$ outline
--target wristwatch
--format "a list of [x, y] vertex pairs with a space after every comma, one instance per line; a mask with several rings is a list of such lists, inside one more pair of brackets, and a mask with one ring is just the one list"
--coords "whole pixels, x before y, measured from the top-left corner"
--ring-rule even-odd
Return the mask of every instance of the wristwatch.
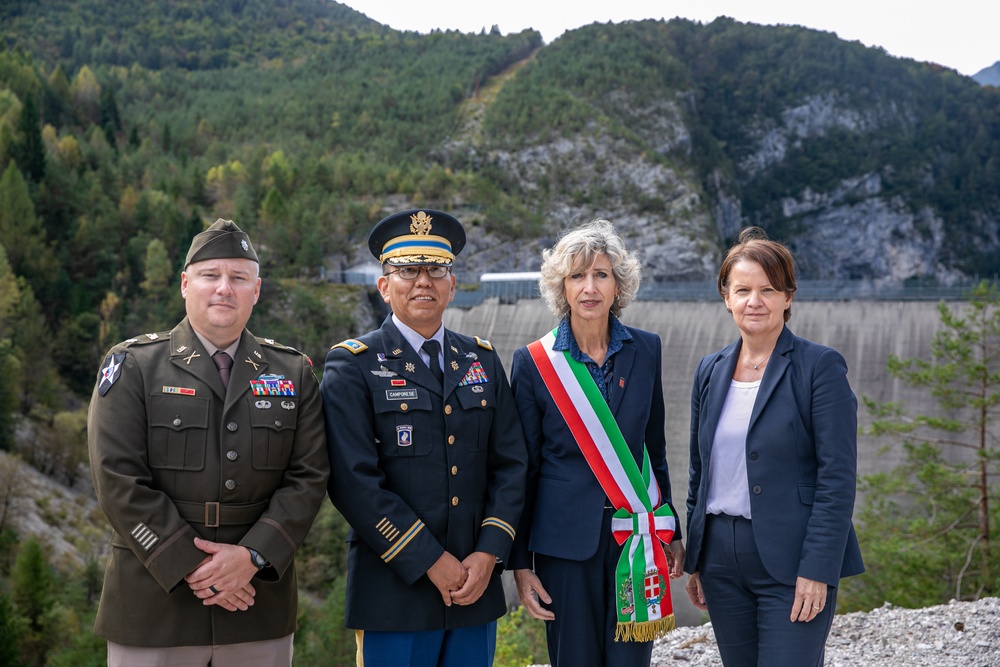
[[259, 552], [252, 548], [246, 547], [248, 549], [252, 563], [256, 566], [258, 570], [261, 570], [269, 565], [268, 560], [262, 556]]

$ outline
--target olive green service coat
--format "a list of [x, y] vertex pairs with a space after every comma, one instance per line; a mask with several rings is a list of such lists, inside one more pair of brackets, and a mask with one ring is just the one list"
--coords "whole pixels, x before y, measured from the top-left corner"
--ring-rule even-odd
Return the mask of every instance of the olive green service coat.
[[507, 560], [525, 497], [526, 449], [511, 390], [499, 358], [487, 342], [445, 330], [443, 387], [388, 317], [380, 329], [335, 346], [328, 355], [322, 382], [331, 464], [330, 498], [352, 526], [349, 536], [346, 624], [350, 628], [380, 631], [422, 631], [479, 625], [500, 618], [506, 610], [498, 563], [483, 596], [473, 605], [447, 607], [426, 572], [446, 550], [461, 561], [476, 550]]
[[[297, 590], [293, 556], [309, 530], [325, 494], [329, 472], [320, 393], [307, 356], [243, 330], [227, 393], [212, 360], [186, 319], [170, 332], [143, 335], [113, 347], [104, 363], [92, 397], [89, 418], [89, 446], [92, 471], [100, 504], [114, 531], [96, 625], [97, 635], [124, 645], [154, 647], [240, 643], [284, 637], [295, 630]], [[215, 542], [243, 545], [257, 550], [271, 562], [251, 582], [256, 590], [255, 604], [246, 611], [227, 611], [218, 605], [204, 606], [183, 579], [207, 556], [192, 543], [196, 535]], [[253, 395], [251, 380], [261, 393], [279, 386], [284, 381], [285, 395]]]

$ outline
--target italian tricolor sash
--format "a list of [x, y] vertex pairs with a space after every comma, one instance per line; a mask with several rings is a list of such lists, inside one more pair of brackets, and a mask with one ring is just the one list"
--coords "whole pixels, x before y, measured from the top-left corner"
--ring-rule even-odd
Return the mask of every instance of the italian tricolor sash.
[[585, 365], [572, 359], [568, 351], [553, 350], [557, 329], [527, 346], [528, 350], [548, 390], [601, 486], [616, 509], [612, 519], [612, 532], [619, 545], [625, 544], [616, 569], [616, 609], [618, 620], [615, 641], [649, 641], [663, 636], [675, 627], [670, 598], [668, 566], [662, 543], [670, 544], [675, 528], [675, 518], [667, 504], [663, 503], [645, 445], [641, 472], [635, 461], [610, 409]]

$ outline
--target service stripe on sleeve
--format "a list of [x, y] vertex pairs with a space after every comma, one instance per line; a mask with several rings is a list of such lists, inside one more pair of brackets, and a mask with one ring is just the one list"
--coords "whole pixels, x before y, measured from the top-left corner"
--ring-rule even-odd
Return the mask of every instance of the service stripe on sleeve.
[[424, 526], [422, 521], [418, 520], [405, 532], [399, 542], [382, 554], [381, 558], [387, 563], [402, 551]]

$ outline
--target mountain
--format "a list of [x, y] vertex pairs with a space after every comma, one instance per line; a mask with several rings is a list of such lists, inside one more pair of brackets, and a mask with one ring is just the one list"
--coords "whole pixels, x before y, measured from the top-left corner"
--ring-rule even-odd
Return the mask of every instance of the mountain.
[[[604, 214], [631, 232], [654, 280], [708, 278], [721, 252], [744, 224], [759, 224], [792, 247], [804, 278], [902, 280], [919, 276], [950, 282], [963, 274], [994, 275], [1000, 267], [1000, 200], [990, 192], [1000, 184], [1000, 135], [997, 114], [998, 93], [937, 66], [892, 58], [880, 50], [836, 39], [832, 34], [791, 27], [762, 27], [720, 18], [707, 26], [680, 20], [586, 27], [570, 33], [543, 50], [501, 90], [485, 114], [483, 146], [472, 146], [474, 169], [493, 168], [545, 213], [549, 233], [578, 219]], [[500, 256], [505, 250], [491, 243], [491, 255]]]
[[985, 86], [986, 85], [1000, 87], [1000, 60], [991, 66], [983, 69], [971, 77], [980, 84]]
[[804, 279], [945, 282], [1000, 274], [1000, 91], [935, 65], [900, 59], [825, 32], [790, 26], [764, 27], [724, 18], [705, 24], [682, 20], [593, 24], [544, 45], [539, 33], [398, 32], [326, 0], [121, 0], [113, 5], [97, 0], [11, 1], [0, 5], [0, 240], [21, 305], [0, 310], [0, 341], [6, 336], [3, 320], [35, 323], [10, 329], [20, 363], [9, 366], [21, 411], [59, 395], [59, 384], [85, 395], [104, 350], [117, 339], [170, 326], [184, 312], [174, 284], [192, 234], [219, 217], [234, 219], [256, 239], [266, 279], [262, 305], [251, 324], [319, 358], [332, 341], [355, 334], [357, 297], [322, 287], [359, 263], [371, 262], [364, 239], [372, 225], [390, 210], [421, 206], [455, 212], [469, 227], [469, 243], [458, 268], [460, 282], [475, 282], [482, 271], [537, 270], [541, 251], [576, 222], [600, 216], [616, 222], [643, 260], [645, 281], [708, 281], [741, 226], [757, 223], [792, 248]]
[[[539, 250], [571, 223], [592, 216], [609, 217], [634, 238], [653, 280], [706, 279], [740, 226], [757, 223], [795, 249], [804, 278], [899, 280], [921, 278], [945, 281], [1000, 272], [1000, 178], [996, 91], [978, 89], [971, 81], [939, 66], [900, 59], [826, 33], [795, 27], [763, 27], [722, 18], [707, 25], [682, 20], [587, 26], [543, 47], [537, 32], [511, 36], [397, 33], [338, 3], [319, 0], [227, 0], [148, 3], [126, 0], [111, 7], [97, 0], [7, 3], [4, 40], [31, 53], [44, 73], [58, 67], [70, 77], [89, 66], [117, 97], [123, 132], [156, 138], [169, 129], [167, 155], [189, 159], [204, 176], [232, 161], [262, 163], [276, 149], [300, 177], [318, 163], [335, 172], [345, 163], [379, 172], [350, 182], [290, 183], [270, 198], [268, 184], [256, 183], [244, 219], [252, 228], [269, 202], [287, 219], [291, 210], [325, 209], [319, 228], [291, 232], [274, 260], [284, 265], [318, 260], [299, 250], [305, 239], [328, 257], [327, 270], [365, 261], [363, 238], [372, 204], [452, 207], [485, 233], [472, 240], [468, 262], [478, 271], [536, 268]], [[210, 197], [203, 207], [207, 219], [232, 207]]]

